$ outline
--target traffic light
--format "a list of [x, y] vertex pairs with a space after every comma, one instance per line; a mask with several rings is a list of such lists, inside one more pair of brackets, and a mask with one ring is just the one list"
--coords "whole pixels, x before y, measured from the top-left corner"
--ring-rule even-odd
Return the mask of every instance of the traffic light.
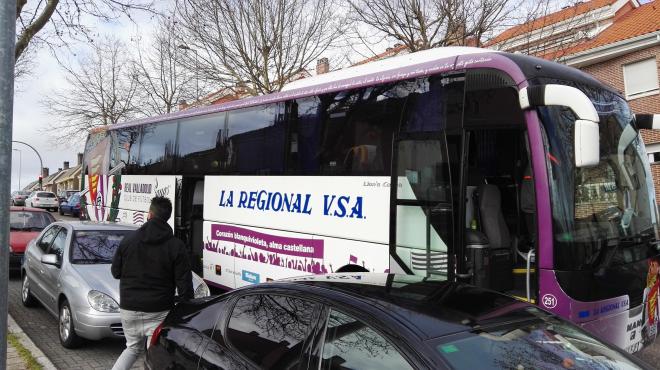
[[38, 177], [39, 186], [39, 190], [42, 190], [42, 183], [43, 177], [41, 176]]

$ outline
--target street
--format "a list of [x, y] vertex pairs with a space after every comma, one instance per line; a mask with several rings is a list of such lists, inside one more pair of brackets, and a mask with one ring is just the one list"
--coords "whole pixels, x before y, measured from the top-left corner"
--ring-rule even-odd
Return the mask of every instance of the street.
[[[58, 368], [70, 370], [97, 369], [110, 369], [124, 348], [124, 340], [105, 340], [96, 342], [88, 341], [80, 348], [73, 350], [63, 348], [59, 342], [57, 320], [42, 307], [29, 308], [23, 307], [20, 301], [20, 294], [21, 282], [19, 276], [11, 276], [9, 283], [9, 311], [16, 321], [30, 337], [34, 342], [50, 359]], [[636, 355], [652, 366], [657, 367], [660, 362], [660, 340]], [[57, 220], [76, 220], [71, 217], [52, 213]], [[139, 360], [133, 369], [142, 369], [142, 360]]]

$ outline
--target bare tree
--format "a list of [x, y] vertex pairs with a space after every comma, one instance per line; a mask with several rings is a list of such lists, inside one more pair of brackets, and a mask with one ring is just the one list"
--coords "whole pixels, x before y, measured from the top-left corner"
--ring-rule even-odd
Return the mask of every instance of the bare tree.
[[189, 54], [187, 65], [198, 72], [205, 79], [228, 89], [239, 85], [253, 95], [278, 91], [288, 82], [295, 78], [330, 48], [337, 44], [343, 33], [345, 25], [338, 3], [334, 0], [257, 0], [253, 1], [237, 0], [182, 0], [179, 7], [180, 12], [179, 23], [182, 29], [181, 42], [195, 52], [196, 61]]
[[76, 142], [71, 138], [83, 138], [91, 128], [107, 125], [111, 125], [134, 117], [136, 113], [136, 106], [135, 96], [138, 84], [136, 76], [132, 75], [130, 68], [124, 68], [129, 62], [126, 57], [126, 48], [121, 42], [113, 39], [106, 39], [93, 45], [90, 55], [80, 57], [79, 61], [73, 65], [63, 66], [66, 72], [66, 78], [67, 86], [57, 90], [44, 99], [43, 103], [55, 119], [45, 131], [55, 144], [69, 145]]
[[16, 0], [16, 33], [15, 64], [18, 64], [26, 51], [31, 44], [46, 44], [52, 46], [64, 43], [68, 40], [89, 39], [91, 34], [91, 28], [85, 21], [111, 21], [127, 15], [130, 19], [132, 11], [142, 11], [153, 12], [153, 0], [47, 0], [33, 1], [28, 4], [28, 0]]
[[355, 24], [362, 27], [354, 28], [358, 38], [363, 43], [370, 43], [375, 35], [405, 45], [411, 52], [449, 45], [463, 45], [470, 44], [476, 46], [481, 45], [485, 34], [491, 32], [507, 19], [508, 14], [507, 10], [513, 6], [513, 2], [506, 0], [350, 0], [352, 18]]
[[138, 38], [136, 42], [137, 55], [133, 65], [134, 74], [137, 78], [138, 86], [137, 95], [140, 102], [137, 108], [142, 114], [146, 116], [170, 113], [176, 110], [178, 103], [183, 100], [191, 100], [197, 98], [198, 83], [196, 75], [181, 64], [181, 58], [185, 51], [178, 47], [172, 18], [164, 18], [159, 24], [149, 48], [144, 51]]

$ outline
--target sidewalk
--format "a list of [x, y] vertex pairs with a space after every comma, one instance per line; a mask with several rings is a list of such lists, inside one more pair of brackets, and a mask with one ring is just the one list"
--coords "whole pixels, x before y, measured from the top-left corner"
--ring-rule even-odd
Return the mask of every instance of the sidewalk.
[[[53, 364], [22, 330], [10, 315], [8, 317], [8, 331], [9, 337], [7, 351], [7, 370], [43, 369], [44, 370], [58, 370]], [[21, 348], [25, 350], [29, 356], [28, 362], [20, 353]]]

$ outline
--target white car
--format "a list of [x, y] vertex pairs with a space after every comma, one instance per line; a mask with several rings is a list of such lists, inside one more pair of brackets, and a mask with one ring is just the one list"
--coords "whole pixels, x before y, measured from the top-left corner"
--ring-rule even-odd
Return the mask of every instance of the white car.
[[33, 191], [25, 201], [26, 207], [39, 208], [47, 209], [53, 211], [57, 211], [59, 207], [59, 203], [58, 198], [55, 194], [51, 192], [41, 191]]

